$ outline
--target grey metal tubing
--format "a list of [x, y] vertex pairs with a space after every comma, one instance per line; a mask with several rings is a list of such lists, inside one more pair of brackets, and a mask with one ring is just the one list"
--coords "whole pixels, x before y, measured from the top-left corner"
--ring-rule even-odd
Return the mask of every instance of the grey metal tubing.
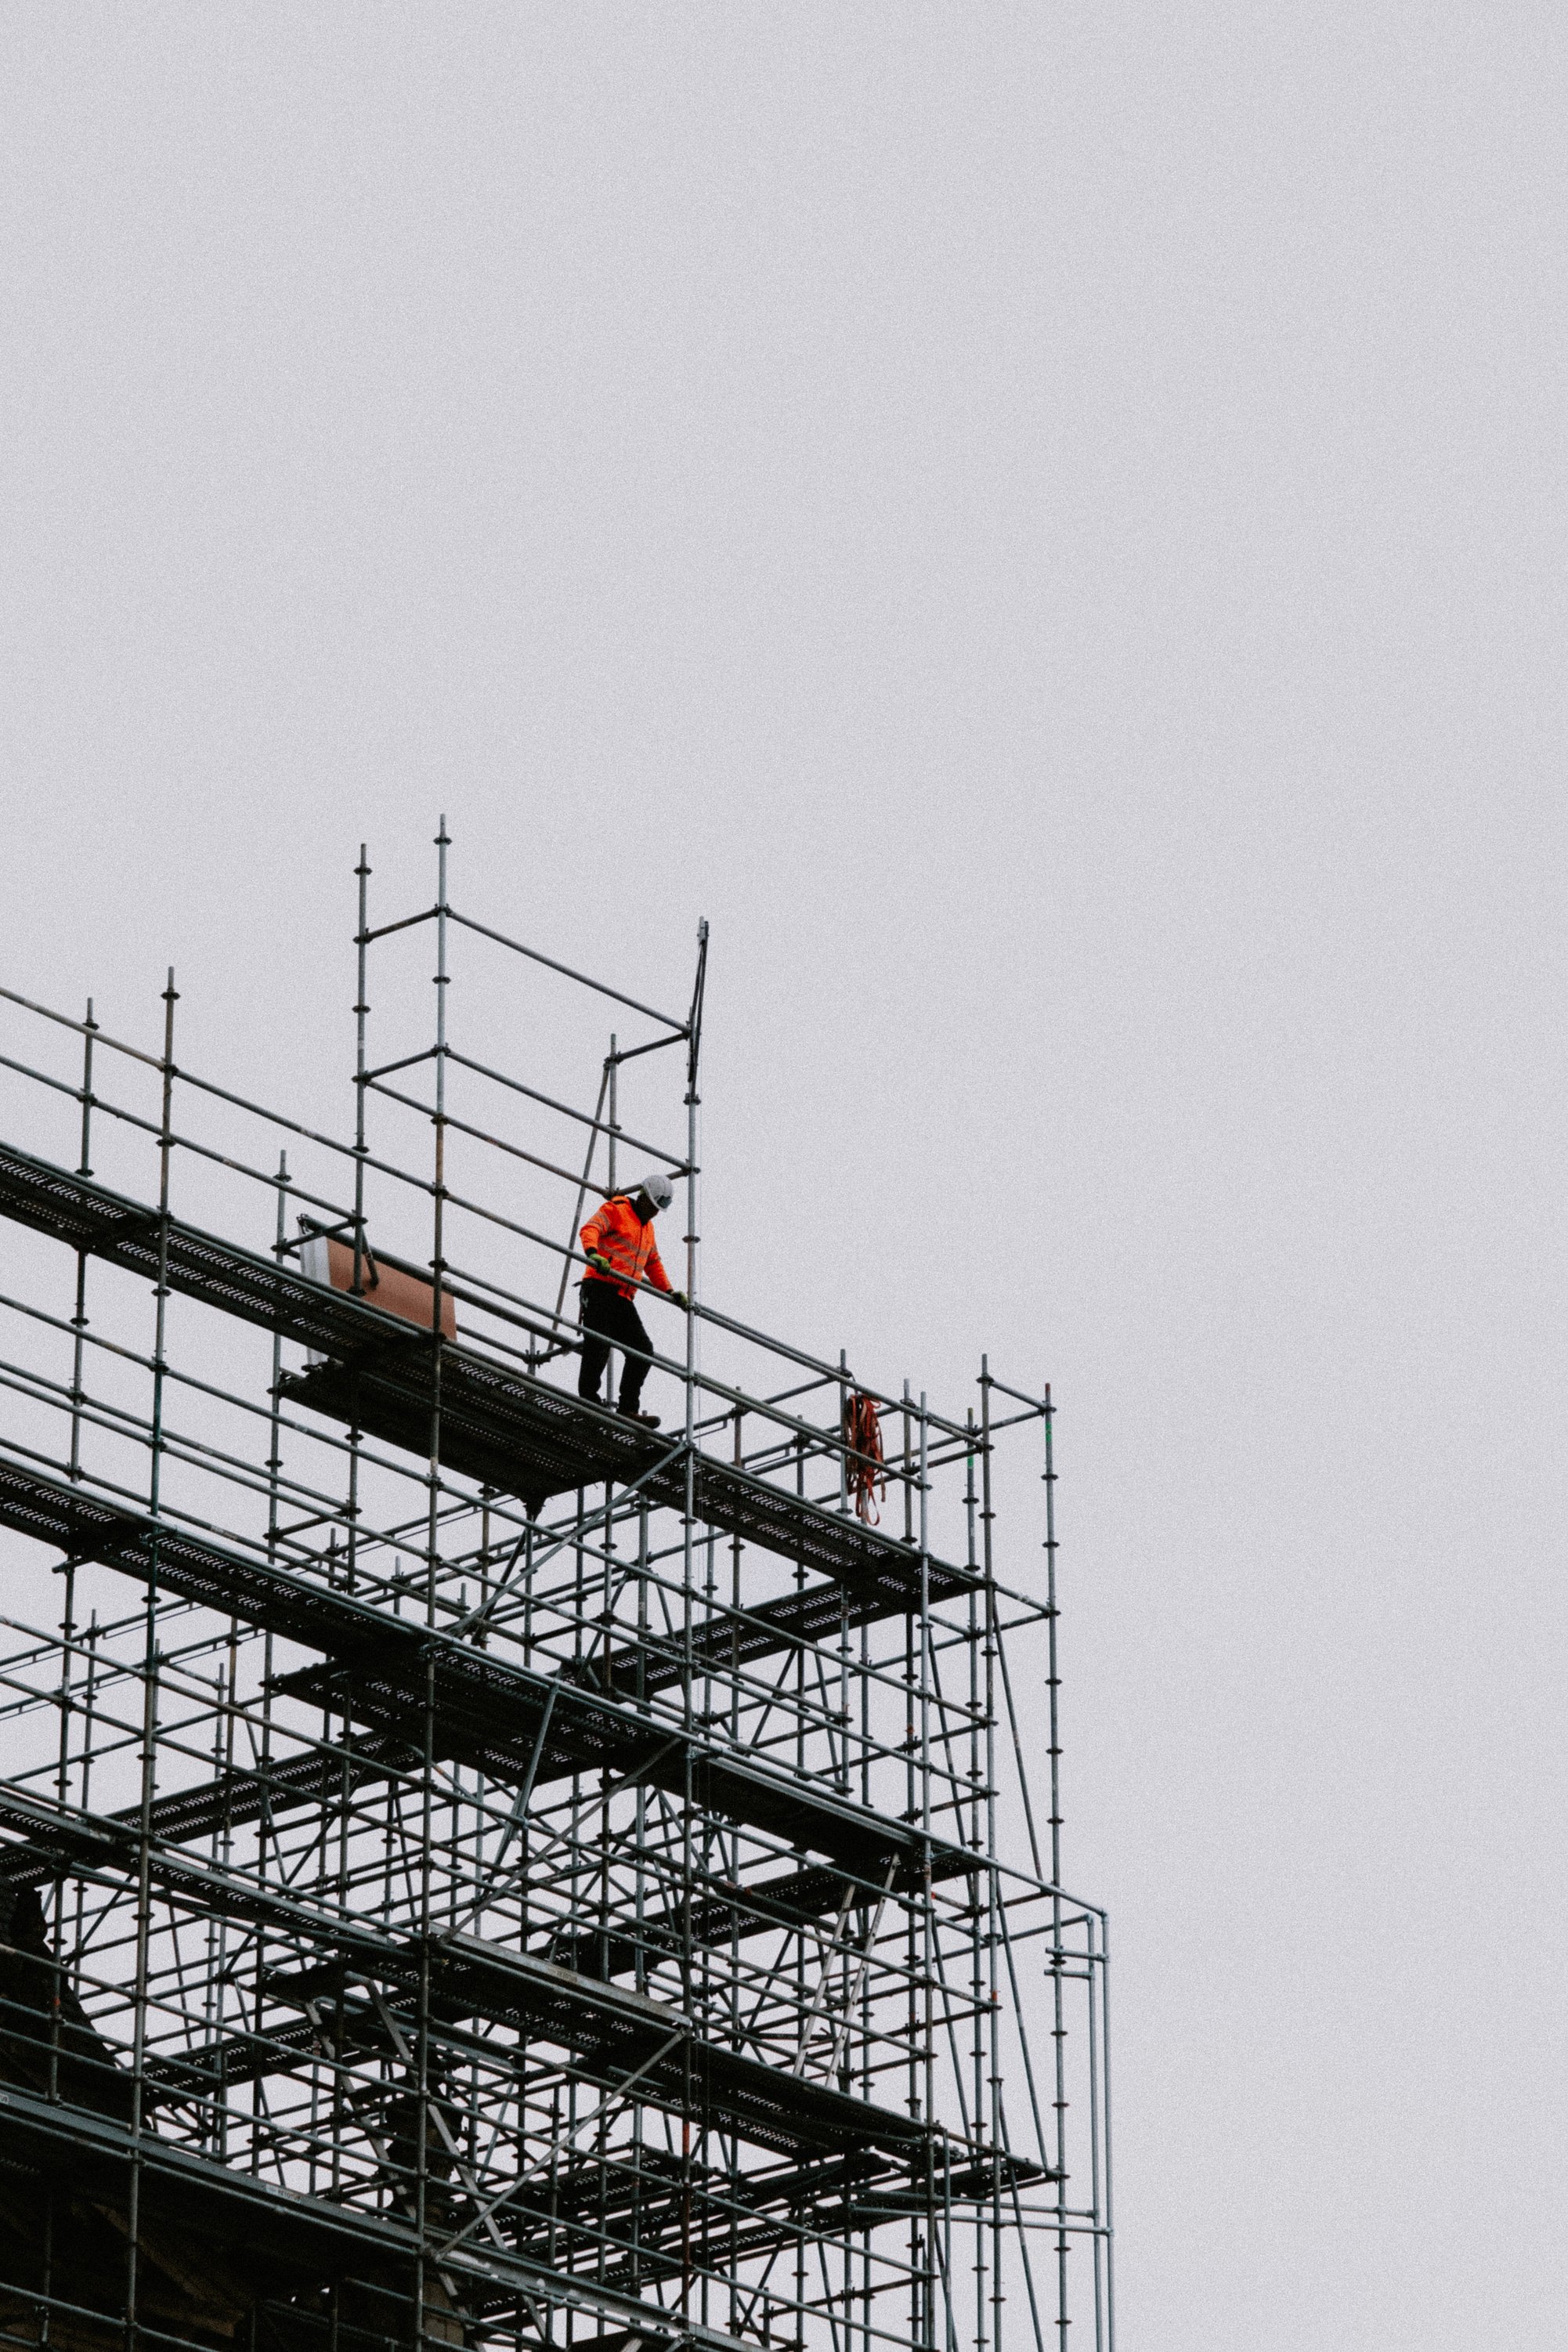
[[446, 908], [449, 919], [611, 999], [658, 1020], [678, 1035], [687, 1035], [689, 1026], [626, 994], [592, 978], [465, 915], [454, 908]]
[[[596, 1118], [492, 1069], [448, 1046], [442, 1048], [444, 1058], [576, 1122], [606, 1134], [613, 1133], [619, 1142], [629, 1143], [637, 1151], [648, 1153], [665, 1161], [673, 1174], [683, 1176], [688, 1172], [688, 1161], [633, 1135], [614, 1122], [600, 1122]], [[615, 1052], [607, 1059], [616, 1066], [628, 1057]]]

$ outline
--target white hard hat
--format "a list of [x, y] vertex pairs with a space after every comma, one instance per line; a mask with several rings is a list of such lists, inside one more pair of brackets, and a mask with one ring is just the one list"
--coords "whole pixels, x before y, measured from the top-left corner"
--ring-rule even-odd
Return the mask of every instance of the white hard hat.
[[662, 1172], [655, 1172], [642, 1178], [635, 1190], [646, 1196], [656, 1210], [663, 1210], [668, 1207], [673, 1197], [673, 1187], [669, 1177]]

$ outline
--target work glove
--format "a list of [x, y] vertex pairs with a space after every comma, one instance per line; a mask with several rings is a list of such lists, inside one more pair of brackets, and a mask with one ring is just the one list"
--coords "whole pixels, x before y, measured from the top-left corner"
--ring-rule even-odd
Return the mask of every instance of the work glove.
[[683, 1312], [689, 1311], [690, 1303], [687, 1294], [679, 1290], [672, 1290], [670, 1294], [671, 1302]]
[[600, 1253], [589, 1250], [586, 1254], [587, 1263], [592, 1269], [605, 1276], [611, 1276], [614, 1271], [608, 1260]]

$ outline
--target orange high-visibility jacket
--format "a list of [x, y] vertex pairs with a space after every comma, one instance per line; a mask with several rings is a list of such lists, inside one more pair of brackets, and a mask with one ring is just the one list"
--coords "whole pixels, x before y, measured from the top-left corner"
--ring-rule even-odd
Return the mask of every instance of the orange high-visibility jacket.
[[581, 1229], [580, 1239], [584, 1253], [596, 1252], [609, 1262], [615, 1276], [607, 1277], [590, 1265], [584, 1277], [585, 1281], [609, 1281], [622, 1297], [631, 1298], [637, 1281], [645, 1280], [655, 1288], [668, 1293], [672, 1287], [655, 1243], [652, 1221], [643, 1223], [626, 1195], [615, 1195], [605, 1202]]

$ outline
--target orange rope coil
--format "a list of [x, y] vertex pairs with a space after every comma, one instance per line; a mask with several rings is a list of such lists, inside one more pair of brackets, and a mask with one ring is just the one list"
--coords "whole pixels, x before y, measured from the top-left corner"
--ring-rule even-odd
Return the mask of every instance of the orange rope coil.
[[879, 1517], [873, 1496], [885, 1497], [886, 1486], [879, 1408], [875, 1398], [864, 1392], [851, 1390], [846, 1396], [842, 1416], [842, 1435], [847, 1453], [847, 1482], [857, 1517], [864, 1523], [877, 1525]]

